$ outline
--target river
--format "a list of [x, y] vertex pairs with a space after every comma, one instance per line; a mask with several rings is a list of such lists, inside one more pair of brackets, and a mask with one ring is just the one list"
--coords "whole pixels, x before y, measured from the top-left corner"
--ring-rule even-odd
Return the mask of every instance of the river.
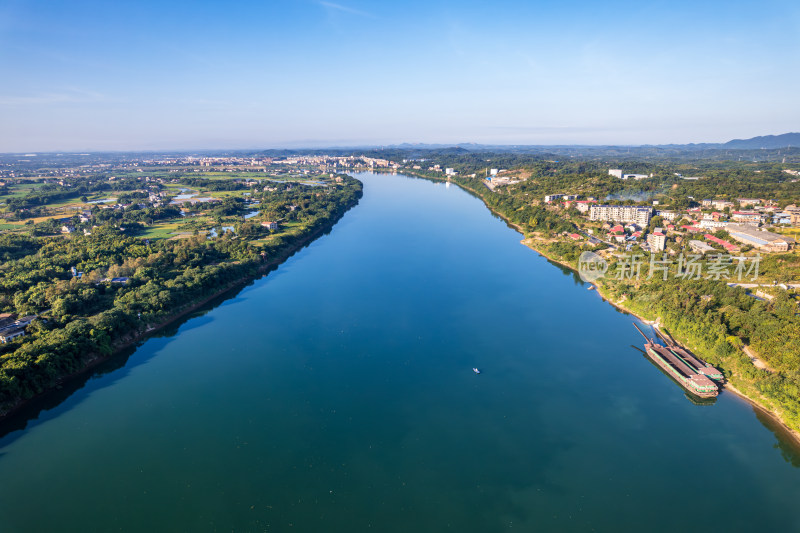
[[365, 184], [363, 199], [331, 231], [246, 288], [108, 363], [86, 380], [60, 391], [0, 426], [0, 529], [4, 531], [296, 531], [301, 532], [408, 531], [675, 531], [682, 528], [735, 531], [799, 531], [800, 457], [778, 430], [742, 400], [725, 392], [712, 405], [698, 405], [635, 348], [643, 343], [628, 317], [600, 299], [573, 275], [520, 244], [521, 236], [460, 188], [401, 176], [356, 174]]

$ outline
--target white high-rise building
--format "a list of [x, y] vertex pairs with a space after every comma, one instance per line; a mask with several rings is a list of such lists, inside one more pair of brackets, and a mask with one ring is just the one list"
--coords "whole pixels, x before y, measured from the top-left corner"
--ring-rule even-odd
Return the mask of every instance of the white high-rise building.
[[648, 207], [634, 206], [591, 205], [590, 210], [590, 220], [610, 221], [630, 223], [631, 222], [643, 227], [649, 223], [652, 213], [652, 208]]
[[665, 250], [666, 237], [663, 233], [659, 232], [650, 233], [647, 237], [647, 242], [650, 247], [651, 251], [656, 252]]

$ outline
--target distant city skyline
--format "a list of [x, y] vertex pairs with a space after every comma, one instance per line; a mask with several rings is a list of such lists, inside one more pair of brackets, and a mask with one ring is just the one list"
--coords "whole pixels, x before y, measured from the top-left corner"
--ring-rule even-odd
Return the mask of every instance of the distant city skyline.
[[613, 1], [602, 4], [578, 0], [547, 4], [507, 0], [491, 3], [469, 1], [391, 2], [300, 0], [238, 3], [53, 1], [10, 0], [0, 5], [0, 152], [286, 148], [431, 143], [628, 145], [713, 142], [800, 131], [797, 91], [800, 82], [800, 4], [786, 0], [767, 0], [754, 7], [751, 2]]

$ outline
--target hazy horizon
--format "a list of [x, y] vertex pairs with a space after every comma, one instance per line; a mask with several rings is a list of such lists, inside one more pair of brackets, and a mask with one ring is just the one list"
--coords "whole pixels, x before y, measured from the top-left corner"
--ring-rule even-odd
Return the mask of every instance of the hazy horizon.
[[143, 1], [132, 5], [81, 0], [41, 3], [17, 0], [0, 5], [0, 62], [5, 78], [0, 91], [0, 152], [169, 151], [376, 146], [406, 143], [524, 145], [619, 145], [711, 143], [800, 130], [796, 90], [800, 77], [800, 5], [784, 0], [767, 0], [756, 11], [746, 2], [612, 2], [601, 5], [580, 0], [542, 6], [516, 0], [506, 0], [490, 5], [466, 1], [382, 3], [363, 1], [284, 0], [235, 4]]
[[[107, 153], [180, 153], [229, 151], [237, 152], [281, 150], [301, 151], [306, 150], [347, 150], [413, 147], [419, 147], [424, 148], [428, 146], [455, 147], [470, 145], [474, 145], [490, 147], [523, 147], [548, 148], [572, 147], [601, 148], [605, 147], [628, 148], [640, 148], [650, 146], [688, 145], [695, 144], [723, 144], [733, 139], [728, 139], [723, 141], [703, 143], [681, 142], [657, 144], [590, 144], [586, 143], [564, 144], [483, 143], [467, 142], [469, 141], [446, 143], [402, 142], [383, 144], [356, 143], [352, 144], [305, 144], [301, 141], [295, 144], [288, 143], [284, 145], [256, 146], [200, 147], [176, 148], [172, 147], [155, 148], [111, 149], [36, 150], [27, 150], [0, 152], [0, 155], [23, 155], [66, 154], [73, 155]], [[773, 134], [766, 134], [765, 136], [782, 134], [796, 132], [784, 132]]]

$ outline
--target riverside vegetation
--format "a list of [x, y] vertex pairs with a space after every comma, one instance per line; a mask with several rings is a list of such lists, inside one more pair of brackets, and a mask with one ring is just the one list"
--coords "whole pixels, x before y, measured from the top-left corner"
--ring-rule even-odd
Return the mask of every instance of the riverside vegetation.
[[[264, 251], [267, 261], [314, 231], [312, 203], [328, 201], [340, 207], [350, 199], [321, 196], [312, 187], [273, 182], [268, 193], [249, 180], [264, 174], [239, 172], [238, 167], [199, 169], [177, 165], [171, 160], [158, 167], [164, 178], [149, 184], [151, 194], [174, 195], [187, 189], [221, 200], [202, 209], [201, 216], [181, 217], [178, 207], [167, 205], [136, 206], [146, 194], [141, 188], [141, 170], [125, 159], [111, 172], [93, 173], [68, 161], [82, 176], [60, 186], [34, 177], [43, 173], [39, 167], [17, 168], [17, 175], [27, 178], [0, 188], [8, 221], [20, 221], [11, 234], [3, 234], [0, 312], [40, 313], [48, 319], [31, 325], [28, 336], [2, 347], [5, 385], [0, 394], [6, 404], [38, 392], [83, 363], [55, 364], [46, 348], [16, 360], [20, 349], [50, 335], [64, 335], [87, 344], [89, 354], [109, 352], [113, 346], [174, 311], [182, 291], [199, 300], [210, 291], [201, 280], [210, 275], [207, 286], [249, 275]], [[392, 167], [412, 175], [437, 180], [448, 179], [469, 190], [526, 235], [526, 242], [546, 255], [575, 268], [581, 251], [605, 252], [606, 244], [577, 243], [567, 235], [588, 224], [577, 210], [556, 208], [542, 203], [545, 194], [564, 193], [593, 196], [605, 202], [646, 205], [657, 199], [663, 209], [681, 210], [696, 205], [699, 199], [771, 198], [782, 207], [800, 200], [800, 186], [796, 178], [800, 163], [800, 150], [717, 151], [701, 159], [696, 151], [565, 149], [565, 154], [449, 149], [391, 149], [366, 152], [374, 161], [403, 160]], [[796, 290], [764, 289], [773, 299], [757, 299], [741, 288], [730, 287], [722, 280], [648, 277], [614, 279], [621, 266], [615, 253], [605, 253], [611, 269], [597, 284], [605, 297], [647, 319], [656, 320], [709, 361], [723, 368], [730, 383], [776, 412], [796, 431], [800, 426], [800, 326]], [[92, 209], [93, 222], [83, 223], [73, 216], [75, 229], [92, 229], [92, 237], [46, 237], [58, 232], [61, 221], [47, 215], [76, 201], [98, 200], [111, 195], [120, 202], [134, 202], [125, 210]], [[796, 252], [762, 255], [757, 283], [781, 283], [800, 280], [800, 259]], [[235, 225], [237, 240], [230, 235], [208, 240], [203, 237], [154, 242], [180, 231], [202, 235], [211, 227], [225, 224]], [[520, 179], [518, 183], [487, 189], [482, 178], [490, 166], [511, 169], [502, 174]], [[103, 312], [115, 312], [119, 301], [122, 324], [106, 339], [103, 328], [92, 328]], [[641, 181], [621, 180], [607, 174], [608, 166], [653, 176]], [[137, 297], [124, 295], [137, 291], [154, 303], [138, 317]], [[286, 220], [279, 234], [264, 229], [259, 220]], [[102, 277], [133, 275], [129, 286], [97, 281]], [[343, 151], [348, 168], [370, 162], [362, 156]], [[667, 247], [671, 253], [686, 253], [686, 241], [669, 240]], [[286, 173], [273, 178], [292, 179], [286, 165], [271, 165], [265, 171]], [[66, 271], [72, 265], [85, 272], [85, 279], [75, 280]], [[459, 174], [448, 178], [428, 168], [453, 168]], [[257, 201], [259, 217], [241, 221]], [[311, 158], [302, 172], [312, 172], [322, 161]], [[297, 157], [292, 152], [260, 154], [272, 157]], [[766, 364], [755, 367], [745, 348]], [[346, 177], [341, 192], [357, 187]], [[55, 260], [76, 245], [75, 255]], [[62, 171], [49, 168], [46, 175], [57, 176]], [[631, 253], [648, 254], [635, 245]], [[655, 217], [649, 230], [662, 221]], [[695, 181], [681, 176], [703, 176]], [[291, 210], [299, 202], [303, 209]]]
[[[604, 254], [610, 270], [596, 282], [602, 295], [617, 305], [651, 321], [659, 321], [664, 328], [712, 364], [723, 369], [727, 380], [747, 396], [773, 411], [794, 431], [800, 430], [800, 312], [797, 289], [766, 288], [770, 298], [756, 298], [743, 288], [729, 286], [724, 279], [685, 279], [678, 276], [674, 264], [666, 280], [660, 274], [647, 278], [649, 253], [635, 246], [627, 254], [640, 254], [644, 262], [641, 277], [622, 275], [624, 256], [620, 252]], [[640, 182], [619, 180], [603, 171], [600, 163], [539, 161], [516, 164], [510, 159], [507, 174], [522, 179], [519, 183], [496, 187], [491, 191], [480, 176], [485, 160], [462, 155], [430, 160], [457, 169], [459, 174], [476, 173], [477, 177], [450, 176], [446, 178], [436, 171], [412, 170], [413, 175], [436, 180], [448, 179], [480, 197], [489, 208], [517, 227], [526, 237], [525, 242], [545, 255], [577, 270], [579, 256], [584, 251], [606, 252], [609, 245], [575, 241], [567, 235], [586, 226], [586, 219], [575, 210], [552, 207], [541, 202], [545, 194], [566, 193], [597, 197], [606, 202], [649, 205], [652, 199], [659, 199], [664, 209], [678, 209], [700, 204], [694, 198], [771, 198], [783, 206], [800, 199], [800, 185], [774, 164], [687, 162], [667, 164], [639, 163], [638, 171], [655, 172], [654, 178]], [[768, 285], [800, 280], [800, 253], [761, 254], [758, 279], [744, 281]], [[686, 168], [696, 170], [703, 167], [703, 179], [695, 181], [680, 180], [673, 171]], [[668, 252], [689, 253], [685, 237], [681, 243], [670, 242]], [[715, 256], [700, 260], [704, 274]], [[764, 364], [756, 366], [748, 353], [755, 353]], [[745, 246], [742, 251], [752, 258], [756, 253]], [[661, 224], [659, 216], [650, 225]]]
[[[168, 203], [159, 207], [131, 205], [124, 209], [94, 209], [85, 234], [56, 235], [62, 223], [46, 217], [0, 235], [0, 312], [40, 316], [27, 329], [26, 335], [0, 346], [0, 414], [57, 384], [61, 379], [114, 352], [186, 310], [235, 283], [252, 278], [334, 224], [362, 195], [361, 181], [340, 175], [315, 186], [289, 182], [269, 182], [270, 186], [211, 186], [246, 191], [247, 196], [228, 196], [179, 222], [191, 231], [170, 239], [147, 238], [146, 226], [165, 218], [180, 216], [180, 209]], [[6, 208], [11, 218], [22, 210], [47, 207], [49, 202], [93, 193], [90, 186], [72, 187], [46, 186], [31, 190], [27, 196], [7, 199]], [[228, 223], [235, 229], [218, 235], [201, 230], [203, 219], [209, 224]], [[267, 229], [261, 222], [281, 220], [281, 229]], [[121, 192], [132, 187], [131, 183], [116, 183]], [[253, 217], [243, 219], [242, 214], [254, 208]], [[72, 222], [80, 229], [80, 221], [74, 216]], [[205, 185], [194, 180], [192, 186]]]

